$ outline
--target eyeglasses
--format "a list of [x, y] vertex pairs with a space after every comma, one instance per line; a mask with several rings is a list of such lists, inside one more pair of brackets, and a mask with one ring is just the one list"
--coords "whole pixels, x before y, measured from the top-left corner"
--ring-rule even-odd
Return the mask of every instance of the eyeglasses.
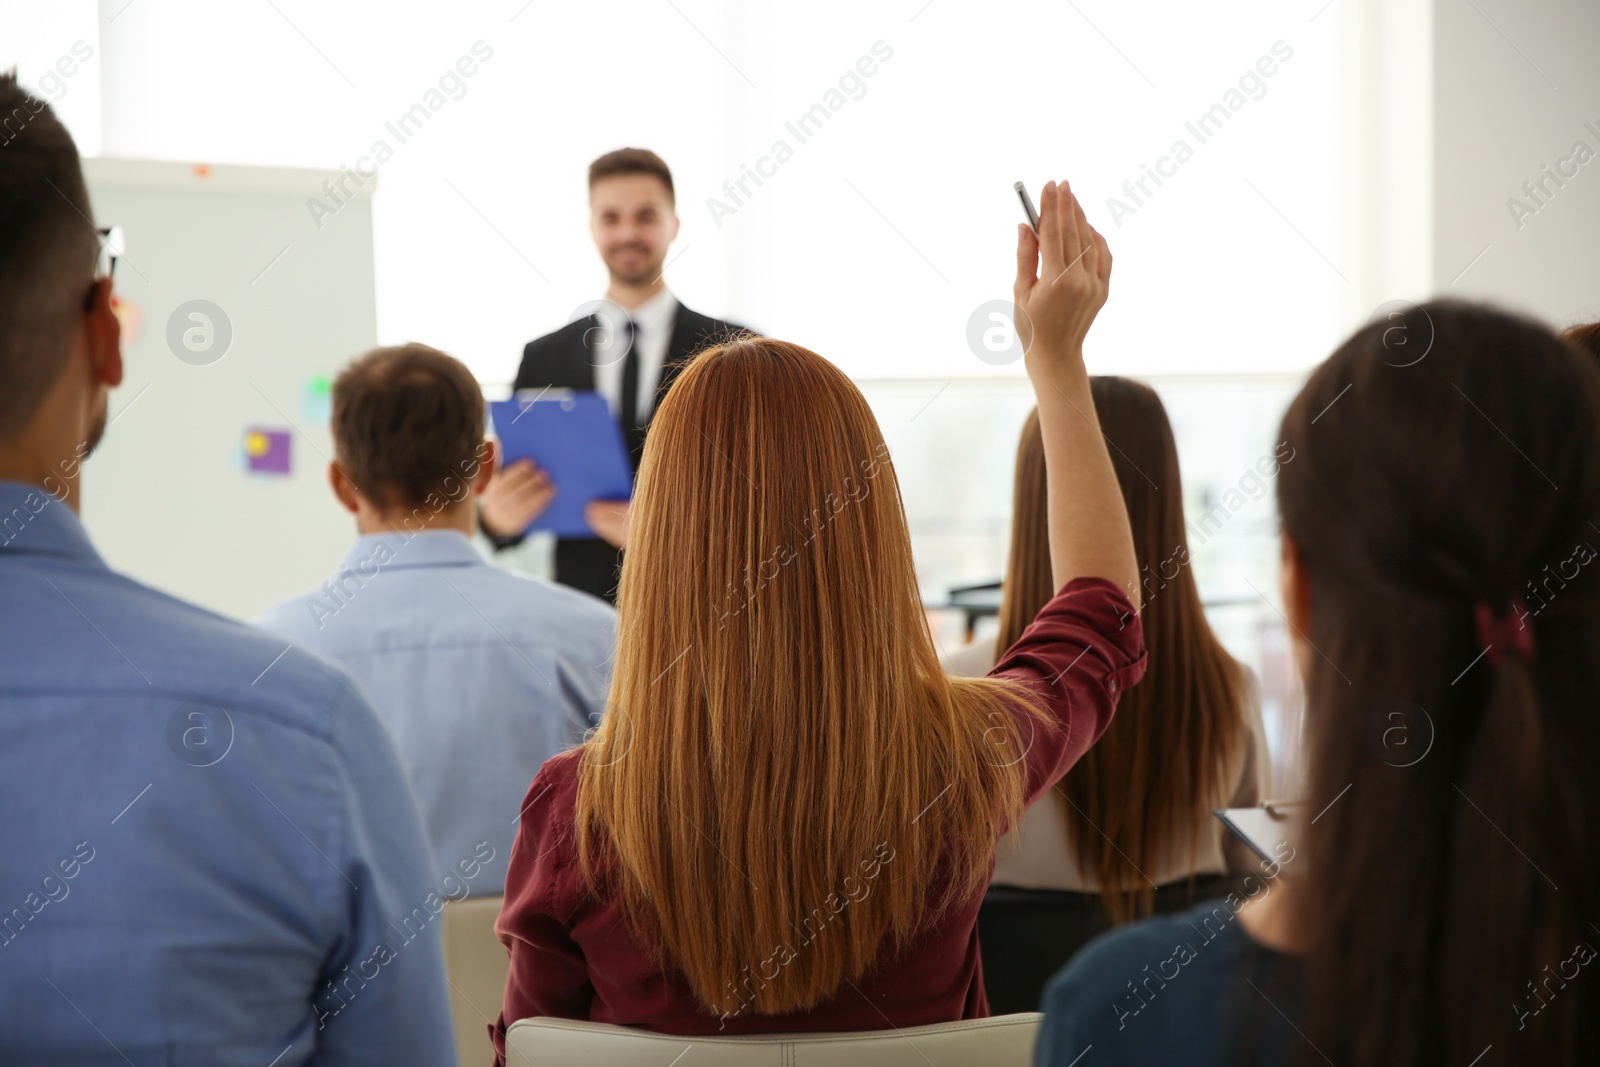
[[93, 306], [96, 289], [100, 281], [112, 279], [115, 267], [124, 244], [123, 232], [120, 226], [114, 226], [98, 228], [100, 247], [92, 281], [84, 297], [84, 309], [88, 312]]
[[113, 277], [116, 264], [124, 247], [124, 234], [120, 226], [114, 225], [98, 229], [101, 243], [99, 255], [94, 275], [96, 281]]

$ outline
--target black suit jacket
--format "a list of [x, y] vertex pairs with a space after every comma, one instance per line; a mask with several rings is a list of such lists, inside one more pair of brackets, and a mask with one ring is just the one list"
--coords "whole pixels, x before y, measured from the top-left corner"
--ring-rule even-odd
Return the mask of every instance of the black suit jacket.
[[[594, 315], [572, 323], [527, 343], [513, 389], [560, 388], [591, 391], [596, 388], [594, 362], [587, 340], [601, 324]], [[614, 602], [622, 554], [599, 538], [580, 539], [557, 539], [555, 555], [555, 578], [559, 582]], [[650, 409], [651, 416], [691, 355], [743, 333], [744, 328], [697, 313], [678, 303], [671, 335]], [[645, 436], [641, 433], [628, 443], [631, 467], [636, 473]], [[504, 548], [521, 541], [521, 537], [494, 539], [497, 547]]]

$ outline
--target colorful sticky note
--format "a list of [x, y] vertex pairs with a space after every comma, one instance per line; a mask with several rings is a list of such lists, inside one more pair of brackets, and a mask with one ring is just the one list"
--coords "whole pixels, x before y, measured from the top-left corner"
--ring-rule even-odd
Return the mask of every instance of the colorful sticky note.
[[246, 460], [246, 469], [252, 472], [285, 475], [291, 472], [291, 431], [252, 427], [246, 430], [244, 441], [244, 452]]
[[320, 424], [329, 423], [331, 419], [331, 379], [325, 376], [317, 376], [308, 380], [302, 390], [302, 415], [306, 421]]
[[112, 310], [119, 323], [122, 346], [129, 349], [138, 341], [144, 313], [142, 306], [113, 294], [111, 301]]

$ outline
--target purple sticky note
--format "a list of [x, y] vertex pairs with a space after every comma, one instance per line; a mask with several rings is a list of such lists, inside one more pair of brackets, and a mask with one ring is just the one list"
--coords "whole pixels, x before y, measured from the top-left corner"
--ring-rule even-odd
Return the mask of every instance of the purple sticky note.
[[252, 427], [245, 430], [244, 449], [248, 470], [257, 473], [288, 475], [291, 471], [291, 431]]

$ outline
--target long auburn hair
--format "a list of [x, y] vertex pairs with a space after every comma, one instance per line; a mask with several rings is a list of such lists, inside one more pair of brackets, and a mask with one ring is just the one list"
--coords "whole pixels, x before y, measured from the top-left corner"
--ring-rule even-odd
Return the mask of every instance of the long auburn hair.
[[1571, 326], [1562, 335], [1564, 339], [1576, 345], [1593, 357], [1600, 357], [1600, 321]]
[[696, 998], [711, 1012], [774, 1014], [817, 1006], [918, 930], [931, 914], [983, 891], [997, 839], [1021, 812], [1023, 750], [1005, 704], [1033, 710], [1027, 690], [995, 680], [947, 678], [941, 671], [919, 595], [899, 489], [881, 433], [862, 395], [836, 367], [801, 346], [748, 336], [704, 351], [684, 370], [652, 419], [638, 477], [618, 598], [620, 634], [607, 712], [582, 761], [577, 807], [580, 861], [593, 890], [620, 903], [636, 935], [682, 974]]
[[[1151, 387], [1122, 377], [1095, 376], [1090, 385], [1102, 431], [1114, 446], [1110, 451], [1130, 520], [1143, 589], [1142, 622], [1150, 665], [1142, 682], [1123, 694], [1108, 730], [1055, 788], [1079, 867], [1094, 874], [1104, 906], [1115, 923], [1130, 921], [1153, 912], [1155, 890], [1144, 874], [1185, 849], [1192, 865], [1200, 843], [1217, 830], [1211, 811], [1229, 801], [1252, 742], [1245, 716], [1244, 669], [1224, 649], [1206, 620], [1189, 559], [1176, 442], [1163, 405]], [[1010, 559], [1003, 592], [998, 649], [1008, 648], [1053, 594], [1046, 526], [1046, 471], [1037, 410], [1026, 420], [1019, 445]]]
[[[1285, 415], [1282, 433], [1298, 457], [1277, 479], [1281, 518], [1310, 590], [1306, 639], [1308, 811], [1321, 813], [1302, 830], [1306, 871], [1292, 900], [1294, 927], [1307, 948], [1300, 991], [1305, 1063], [1468, 1064], [1492, 1045], [1496, 1063], [1579, 1064], [1600, 1061], [1600, 975], [1573, 976], [1574, 946], [1600, 944], [1600, 792], [1594, 785], [1600, 750], [1600, 569], [1592, 566], [1600, 530], [1600, 370], [1541, 325], [1482, 307], [1435, 301], [1358, 331], [1314, 372]], [[1500, 640], [1484, 639], [1475, 619], [1480, 607], [1502, 620]]]

